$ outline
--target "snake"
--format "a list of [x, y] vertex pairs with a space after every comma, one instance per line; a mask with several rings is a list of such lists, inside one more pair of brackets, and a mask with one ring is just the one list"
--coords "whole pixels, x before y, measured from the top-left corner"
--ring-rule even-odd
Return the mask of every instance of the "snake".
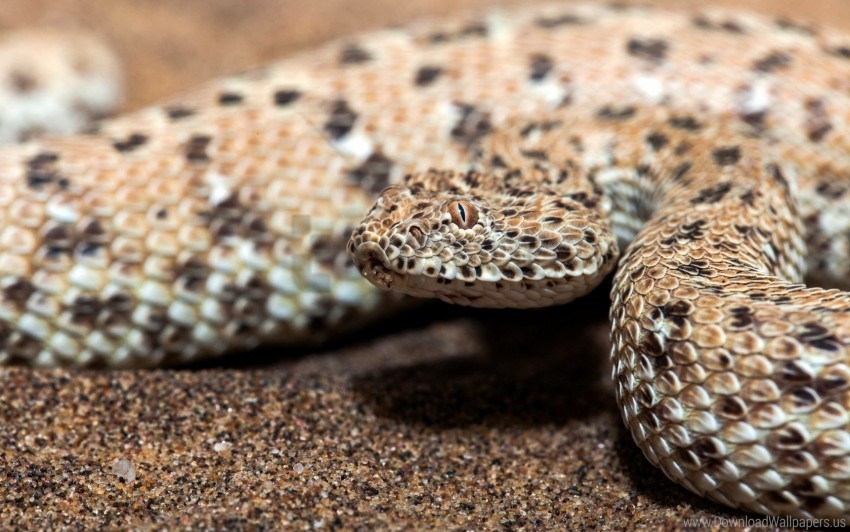
[[173, 100], [89, 125], [83, 132], [34, 138], [0, 149], [0, 362], [41, 367], [145, 367], [181, 364], [265, 344], [284, 346], [324, 341], [426, 296], [467, 306], [528, 308], [566, 303], [590, 291], [613, 272], [610, 315], [612, 376], [622, 420], [646, 458], [677, 484], [713, 501], [756, 513], [816, 518], [850, 515], [850, 296], [845, 290], [850, 279], [850, 35], [790, 20], [716, 9], [682, 12], [617, 4], [546, 4], [464, 15], [340, 39], [257, 70], [214, 81]]

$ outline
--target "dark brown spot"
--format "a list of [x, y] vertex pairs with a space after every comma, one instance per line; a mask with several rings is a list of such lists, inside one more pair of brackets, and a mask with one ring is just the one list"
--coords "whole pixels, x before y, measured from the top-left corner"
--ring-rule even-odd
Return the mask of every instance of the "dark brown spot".
[[597, 206], [599, 199], [595, 196], [591, 196], [584, 192], [565, 194], [564, 198], [570, 199], [578, 202], [584, 206], [591, 209], [595, 208]]
[[554, 66], [553, 60], [547, 55], [537, 53], [539, 54], [533, 54], [530, 59], [530, 79], [535, 82], [541, 81], [550, 73]]
[[119, 292], [110, 296], [104, 303], [108, 309], [114, 312], [126, 312], [128, 313], [132, 311], [134, 307], [134, 299], [131, 294], [124, 292]]
[[501, 271], [501, 274], [505, 279], [512, 280], [516, 278], [516, 273], [514, 270], [510, 269], [506, 269]]
[[359, 116], [349, 107], [345, 100], [336, 100], [331, 105], [329, 117], [324, 126], [324, 130], [328, 133], [333, 140], [339, 140], [350, 132]]
[[355, 43], [350, 43], [344, 47], [340, 55], [340, 63], [344, 65], [357, 64], [368, 62], [372, 60], [372, 55], [366, 50]]
[[455, 107], [460, 111], [460, 117], [450, 132], [452, 139], [470, 147], [492, 131], [492, 125], [489, 113], [479, 110], [475, 106], [463, 103], [455, 103]]
[[102, 305], [100, 301], [95, 296], [80, 295], [68, 306], [68, 310], [72, 313], [74, 321], [91, 323], [91, 319], [100, 312]]
[[813, 376], [810, 370], [806, 367], [800, 365], [796, 361], [792, 360], [787, 362], [782, 368], [781, 373], [781, 378], [786, 381], [798, 383], [807, 383], [813, 381]]
[[[676, 270], [682, 273], [693, 276], [708, 277], [713, 276], [713, 270], [709, 269], [704, 261], [693, 261], [688, 264], [681, 264], [676, 267]], [[673, 322], [677, 321], [674, 318]], [[676, 318], [676, 316], [672, 317]]]
[[242, 103], [244, 98], [241, 94], [234, 92], [221, 92], [218, 97], [218, 101], [219, 105], [225, 106], [232, 105], [236, 105]]
[[574, 14], [567, 13], [559, 16], [549, 17], [541, 17], [535, 20], [535, 24], [539, 27], [547, 29], [551, 29], [567, 25], [580, 25], [586, 23], [581, 18]]
[[832, 48], [827, 51], [832, 55], [845, 59], [850, 59], [850, 46], [840, 46]]
[[337, 269], [348, 265], [348, 256], [345, 252], [345, 246], [349, 239], [350, 231], [345, 231], [336, 235], [320, 235], [315, 239], [310, 247], [311, 256], [315, 258], [318, 263], [328, 268], [333, 268]]
[[659, 356], [651, 358], [652, 365], [655, 370], [662, 370], [670, 368], [673, 366], [672, 360], [669, 356], [665, 355], [661, 355]]
[[696, 27], [702, 29], [713, 29], [714, 25], [710, 20], [703, 15], [696, 15], [692, 20], [692, 24]]
[[146, 135], [139, 133], [131, 133], [126, 139], [114, 141], [113, 146], [116, 150], [123, 153], [132, 151], [138, 147], [142, 146], [148, 141], [148, 137]]
[[795, 336], [802, 342], [810, 345], [815, 348], [827, 351], [836, 352], [841, 350], [842, 345], [839, 339], [827, 329], [821, 325], [815, 322], [810, 322], [802, 325], [801, 329]]
[[59, 158], [58, 153], [47, 151], [43, 151], [26, 161], [27, 174], [26, 172], [27, 185], [32, 188], [40, 188], [56, 181], [59, 177], [57, 166]]
[[463, 27], [460, 31], [459, 34], [460, 37], [483, 37], [487, 36], [489, 32], [487, 27], [484, 23], [480, 22], [471, 22]]
[[699, 459], [696, 454], [689, 450], [684, 448], [680, 448], [675, 451], [673, 455], [678, 457], [677, 461], [681, 463], [694, 470], [698, 470], [702, 465]]
[[787, 67], [791, 64], [792, 58], [788, 53], [781, 51], [774, 51], [763, 58], [755, 61], [752, 68], [756, 71], [764, 73], [770, 73]]
[[[199, 258], [192, 256], [178, 264], [175, 270], [175, 278], [179, 280], [183, 288], [189, 291], [199, 291], [210, 272], [210, 268]], [[114, 305], [120, 305], [122, 302], [115, 302]]]
[[547, 132], [554, 130], [562, 125], [562, 121], [558, 120], [546, 120], [544, 121], [539, 121], [531, 122], [523, 126], [520, 131], [520, 134], [523, 138], [527, 138], [531, 133], [536, 131]]
[[814, 406], [819, 403], [819, 398], [813, 389], [806, 387], [798, 387], [793, 389], [790, 395], [792, 399], [794, 408], [805, 409]]
[[805, 106], [807, 115], [804, 126], [810, 141], [819, 142], [833, 129], [824, 101], [818, 98], [811, 98], [806, 101]]
[[726, 396], [721, 399], [718, 405], [718, 413], [722, 416], [728, 419], [739, 419], [745, 415], [747, 409], [744, 403], [740, 398], [732, 396]]
[[677, 316], [689, 316], [694, 310], [693, 304], [690, 303], [684, 300], [680, 300], [673, 303], [668, 304], [661, 307], [662, 315], [666, 317]]
[[368, 191], [371, 195], [376, 195], [382, 190], [388, 186], [393, 166], [393, 161], [387, 157], [380, 151], [375, 151], [357, 167], [348, 171], [347, 177], [357, 183], [362, 189]]
[[723, 456], [714, 440], [706, 437], [698, 440], [690, 447], [700, 458], [718, 458]]
[[807, 322], [801, 326], [802, 331], [798, 333], [797, 337], [804, 341], [826, 337], [829, 333], [828, 329], [816, 322]]
[[715, 22], [702, 15], [698, 15], [691, 20], [695, 27], [706, 30], [724, 31], [729, 33], [741, 35], [745, 33], [744, 28], [736, 21], [729, 19], [719, 22]]
[[525, 158], [543, 161], [548, 160], [548, 157], [545, 151], [541, 150], [521, 150], [520, 154]]
[[35, 76], [29, 73], [18, 70], [14, 70], [10, 73], [9, 84], [13, 91], [19, 93], [28, 93], [34, 90], [38, 87], [38, 82]]
[[424, 87], [432, 84], [443, 74], [443, 68], [436, 66], [423, 66], [418, 69], [415, 76], [415, 83], [417, 86]]
[[102, 249], [102, 245], [98, 243], [89, 241], [83, 241], [78, 244], [76, 251], [79, 256], [84, 257], [89, 257], [97, 255], [98, 251]]
[[565, 263], [570, 260], [575, 256], [575, 252], [574, 248], [566, 246], [558, 247], [556, 251], [557, 259], [560, 262]]
[[723, 199], [727, 193], [731, 190], [732, 186], [731, 183], [724, 182], [701, 190], [696, 198], [691, 200], [691, 204], [701, 204], [703, 203], [708, 204], [715, 203]]
[[818, 194], [827, 198], [835, 200], [840, 198], [847, 192], [847, 185], [838, 182], [828, 181], [823, 181], [817, 185], [816, 189], [815, 189]]
[[753, 322], [752, 309], [745, 307], [736, 307], [730, 310], [734, 319], [730, 324], [732, 328], [739, 330], [749, 327]]
[[[462, 266], [458, 269], [458, 272], [460, 279], [473, 280], [475, 277], [475, 273], [474, 269], [467, 264]], [[415, 260], [414, 263], [415, 265]]]
[[3, 295], [4, 299], [12, 303], [18, 308], [22, 309], [31, 295], [36, 291], [34, 287], [27, 279], [19, 278], [6, 286], [3, 290]]
[[668, 42], [662, 39], [647, 39], [631, 38], [627, 44], [627, 51], [629, 55], [655, 63], [663, 62], [668, 52], [669, 48]]
[[209, 135], [197, 134], [191, 137], [185, 145], [184, 152], [186, 159], [192, 162], [209, 162], [209, 157], [206, 151], [207, 148], [212, 139]]
[[37, 167], [41, 167], [47, 165], [58, 162], [59, 158], [58, 153], [54, 152], [46, 151], [42, 151], [37, 154], [28, 160], [27, 161], [27, 166], [31, 168]]
[[667, 239], [662, 240], [662, 244], [671, 245], [676, 242], [683, 244], [703, 238], [705, 236], [704, 227], [708, 224], [703, 220], [696, 220], [698, 221], [683, 225], [677, 234]]
[[442, 31], [438, 31], [428, 36], [428, 42], [434, 44], [438, 44], [447, 42], [453, 39], [454, 36]]
[[740, 119], [750, 126], [759, 131], [764, 129], [766, 125], [767, 115], [767, 110], [761, 110], [759, 111], [741, 112], [739, 115]]
[[4, 325], [2, 328], [3, 334], [3, 339], [7, 342], [4, 346], [5, 350], [9, 352], [13, 357], [28, 360], [34, 359], [42, 348], [42, 342], [27, 333], [19, 333], [11, 336]]
[[698, 131], [702, 128], [702, 124], [695, 119], [694, 117], [690, 116], [681, 116], [677, 117], [674, 117], [669, 120], [670, 125], [678, 129], [689, 131]]
[[194, 115], [195, 111], [191, 109], [184, 107], [174, 106], [176, 107], [170, 107], [165, 109], [166, 115], [172, 120], [178, 120]]
[[273, 98], [275, 105], [280, 106], [285, 106], [289, 105], [297, 100], [301, 97], [301, 92], [297, 90], [291, 89], [280, 89], [274, 92]]
[[606, 105], [597, 111], [597, 116], [601, 118], [618, 121], [625, 120], [632, 117], [636, 112], [635, 107], [631, 106], [622, 107], [618, 108]]
[[503, 159], [498, 155], [495, 155], [491, 158], [489, 163], [491, 167], [496, 168], [503, 168], [501, 169], [507, 168], [507, 165]]
[[823, 395], [841, 391], [846, 389], [850, 383], [846, 378], [838, 374], [826, 374], [828, 375], [818, 377], [815, 384], [816, 389]]
[[741, 157], [740, 146], [724, 146], [726, 147], [717, 148], [712, 151], [712, 156], [716, 164], [720, 166], [729, 166], [738, 163]]
[[687, 141], [682, 141], [675, 147], [674, 151], [676, 155], [682, 155], [686, 153], [693, 147], [692, 144]]
[[540, 247], [540, 242], [538, 238], [532, 235], [522, 235], [519, 240], [523, 244], [527, 247], [531, 248], [536, 249]]
[[657, 333], [648, 333], [641, 342], [640, 346], [642, 351], [652, 357], [656, 357], [661, 356], [664, 352], [663, 342]]
[[777, 448], [785, 450], [798, 449], [806, 443], [806, 439], [802, 433], [793, 426], [787, 426], [778, 429]]
[[67, 243], [69, 241], [70, 237], [68, 230], [64, 225], [54, 225], [45, 231], [43, 235], [44, 241], [49, 244]]
[[668, 137], [661, 133], [656, 132], [648, 135], [646, 138], [653, 150], [657, 151], [667, 145], [669, 141]]

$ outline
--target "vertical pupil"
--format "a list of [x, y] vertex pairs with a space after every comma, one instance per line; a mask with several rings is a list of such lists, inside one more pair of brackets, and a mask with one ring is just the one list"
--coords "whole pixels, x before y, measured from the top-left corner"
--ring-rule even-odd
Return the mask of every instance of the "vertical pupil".
[[460, 218], [462, 222], [466, 223], [466, 215], [465, 210], [462, 204], [458, 202], [457, 207], [458, 213]]

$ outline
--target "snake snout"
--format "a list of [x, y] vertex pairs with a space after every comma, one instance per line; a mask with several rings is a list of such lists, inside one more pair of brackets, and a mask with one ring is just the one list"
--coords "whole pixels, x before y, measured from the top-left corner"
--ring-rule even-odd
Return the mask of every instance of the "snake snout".
[[362, 275], [373, 284], [379, 287], [388, 289], [392, 287], [393, 283], [393, 276], [389, 268], [389, 261], [385, 252], [377, 243], [371, 242], [365, 242], [358, 247], [355, 252], [354, 257], [358, 267]]

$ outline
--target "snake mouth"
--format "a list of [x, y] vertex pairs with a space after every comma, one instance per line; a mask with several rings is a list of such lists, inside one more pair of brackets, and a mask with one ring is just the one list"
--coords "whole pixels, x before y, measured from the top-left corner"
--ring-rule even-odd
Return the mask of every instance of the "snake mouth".
[[361, 274], [372, 284], [381, 288], [388, 289], [392, 288], [394, 281], [393, 273], [389, 267], [389, 262], [383, 249], [373, 243], [365, 243], [356, 251], [356, 258]]

